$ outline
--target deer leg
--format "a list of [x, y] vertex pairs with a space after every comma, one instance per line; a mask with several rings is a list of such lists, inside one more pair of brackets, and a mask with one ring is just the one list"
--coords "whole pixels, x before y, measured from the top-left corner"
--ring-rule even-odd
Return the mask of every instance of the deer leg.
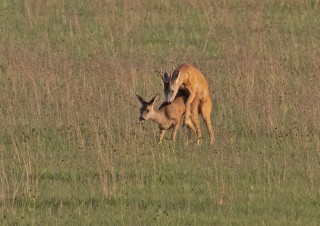
[[199, 141], [202, 137], [201, 132], [199, 121], [199, 104], [200, 102], [198, 98], [195, 98], [193, 102], [192, 101], [191, 110], [191, 119], [195, 128], [197, 137], [197, 143], [199, 143]]
[[165, 134], [165, 130], [164, 129], [160, 129], [159, 142], [158, 141], [159, 145], [161, 143], [163, 139]]
[[177, 133], [179, 129], [181, 122], [182, 121], [178, 121], [176, 122], [175, 123], [173, 128], [172, 137], [172, 141], [174, 144], [176, 137]]
[[184, 122], [187, 126], [188, 124], [188, 122], [191, 121], [191, 105], [195, 97], [195, 94], [192, 92], [190, 92], [190, 94], [186, 102], [185, 115]]
[[204, 99], [200, 106], [201, 113], [204, 120], [206, 124], [210, 139], [210, 143], [213, 144], [214, 142], [214, 135], [211, 124], [211, 117], [210, 119], [212, 108], [212, 101], [210, 97], [205, 99]]
[[187, 122], [186, 126], [192, 130], [193, 132], [197, 137], [197, 145], [199, 142], [199, 138], [196, 127], [195, 126], [192, 120], [191, 120]]

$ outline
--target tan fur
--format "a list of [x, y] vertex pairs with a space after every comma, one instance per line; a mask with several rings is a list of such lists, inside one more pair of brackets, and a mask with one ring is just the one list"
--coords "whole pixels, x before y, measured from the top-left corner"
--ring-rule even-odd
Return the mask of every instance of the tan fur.
[[[175, 142], [176, 136], [180, 126], [183, 121], [185, 110], [185, 104], [187, 96], [183, 95], [179, 95], [169, 104], [165, 102], [161, 104], [159, 110], [154, 109], [154, 104], [157, 99], [159, 95], [153, 98], [150, 102], [146, 102], [143, 98], [138, 95], [137, 96], [142, 105], [140, 112], [140, 120], [146, 120], [150, 119], [158, 124], [160, 129], [159, 144], [163, 140], [166, 130], [173, 128], [172, 137], [171, 135], [172, 142]], [[197, 132], [193, 124], [188, 124], [188, 127], [197, 135]], [[197, 136], [197, 144], [200, 138], [201, 137]]]
[[211, 99], [209, 90], [207, 82], [203, 74], [196, 68], [190, 65], [185, 64], [180, 66], [169, 75], [166, 73], [162, 76], [164, 83], [165, 88], [164, 91], [166, 97], [167, 103], [173, 100], [179, 89], [187, 90], [189, 94], [186, 103], [185, 119], [184, 120], [186, 125], [195, 125], [199, 135], [200, 131], [198, 120], [198, 111], [201, 114], [206, 124], [210, 138], [210, 143], [213, 144], [214, 140], [214, 136], [211, 124], [212, 99]]

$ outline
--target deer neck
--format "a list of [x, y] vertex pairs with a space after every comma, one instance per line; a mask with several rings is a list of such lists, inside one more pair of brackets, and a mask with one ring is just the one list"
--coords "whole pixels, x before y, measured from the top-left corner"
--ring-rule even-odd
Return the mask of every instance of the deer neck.
[[166, 126], [169, 122], [168, 118], [166, 117], [164, 112], [160, 110], [155, 110], [153, 117], [152, 116], [151, 120], [162, 126]]

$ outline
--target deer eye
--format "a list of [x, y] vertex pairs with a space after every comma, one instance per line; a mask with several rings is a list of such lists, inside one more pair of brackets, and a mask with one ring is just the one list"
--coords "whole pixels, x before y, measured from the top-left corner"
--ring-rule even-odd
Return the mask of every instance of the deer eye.
[[149, 109], [146, 109], [145, 112], [148, 113], [149, 111]]

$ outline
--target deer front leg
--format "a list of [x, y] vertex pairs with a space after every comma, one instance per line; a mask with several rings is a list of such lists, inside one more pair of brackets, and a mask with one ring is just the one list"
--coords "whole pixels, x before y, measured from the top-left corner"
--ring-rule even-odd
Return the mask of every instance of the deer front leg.
[[159, 145], [161, 143], [163, 139], [165, 134], [165, 130], [164, 129], [160, 129], [159, 142], [158, 141]]
[[190, 125], [192, 123], [190, 117], [191, 119], [191, 104], [193, 101], [195, 97], [195, 94], [194, 93], [190, 91], [190, 94], [186, 102], [185, 115], [184, 122], [186, 125]]

